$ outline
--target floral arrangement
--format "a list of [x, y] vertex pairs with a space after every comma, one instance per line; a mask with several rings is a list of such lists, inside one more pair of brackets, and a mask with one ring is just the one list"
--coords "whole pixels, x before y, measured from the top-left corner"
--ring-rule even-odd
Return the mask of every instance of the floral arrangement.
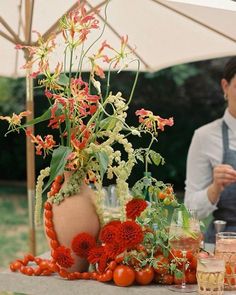
[[[26, 275], [49, 275], [54, 272], [67, 279], [96, 279], [103, 282], [113, 280], [119, 286], [130, 286], [135, 280], [140, 284], [148, 284], [154, 280], [158, 283], [170, 284], [181, 282], [183, 257], [178, 253], [173, 253], [168, 243], [168, 229], [169, 207], [183, 206], [177, 202], [172, 186], [166, 184], [153, 178], [148, 171], [149, 164], [159, 165], [164, 163], [163, 157], [152, 148], [157, 141], [158, 133], [164, 131], [165, 126], [173, 126], [173, 118], [164, 119], [148, 110], [141, 109], [136, 111], [139, 123], [138, 127], [129, 126], [126, 122], [127, 110], [132, 99], [138, 76], [137, 72], [129, 98], [125, 99], [120, 92], [113, 94], [110, 88], [110, 70], [118, 69], [118, 73], [132, 62], [136, 62], [138, 71], [139, 61], [132, 57], [132, 51], [127, 48], [128, 36], [122, 37], [119, 51], [104, 41], [96, 53], [90, 55], [91, 45], [86, 48], [90, 31], [99, 30], [99, 23], [94, 13], [88, 14], [83, 5], [79, 3], [78, 8], [63, 17], [60, 23], [65, 46], [64, 63], [59, 62], [55, 69], [51, 69], [50, 58], [56, 48], [55, 35], [51, 36], [45, 41], [38, 32], [38, 45], [33, 47], [25, 46], [17, 46], [17, 48], [27, 50], [31, 58], [24, 68], [34, 67], [33, 77], [39, 76], [39, 85], [43, 87], [50, 106], [45, 113], [26, 124], [21, 123], [22, 118], [28, 115], [28, 111], [0, 118], [9, 122], [10, 132], [23, 130], [35, 145], [37, 155], [51, 156], [51, 165], [40, 172], [36, 189], [36, 222], [40, 218], [43, 192], [51, 186], [44, 208], [45, 226], [52, 250], [52, 260], [44, 260], [28, 255], [22, 260], [18, 259], [10, 265], [12, 271], [19, 270]], [[84, 181], [88, 184], [94, 184], [96, 195], [96, 207], [102, 227], [98, 239], [85, 232], [79, 233], [71, 242], [71, 250], [58, 242], [52, 219], [52, 204], [60, 204], [64, 199], [76, 194]], [[120, 219], [104, 223], [103, 201], [104, 197], [103, 184], [104, 177], [116, 180], [116, 191], [120, 206]], [[33, 134], [29, 127], [48, 120], [48, 128], [56, 129], [59, 133], [59, 142], [50, 134], [43, 136]], [[143, 162], [145, 167], [145, 176], [136, 183], [130, 193], [128, 179], [134, 166], [139, 161]], [[67, 270], [74, 262], [71, 251], [80, 257], [86, 258], [90, 264], [90, 272], [71, 272]], [[151, 142], [145, 147], [134, 149], [129, 140], [130, 136], [141, 136], [148, 133]], [[192, 253], [188, 253], [188, 271], [190, 283], [196, 282], [195, 274], [196, 262]], [[91, 66], [88, 82], [84, 80], [83, 64], [87, 60]], [[71, 176], [67, 185], [62, 187], [64, 171], [69, 171]], [[106, 63], [110, 69], [105, 76], [101, 63]], [[72, 65], [78, 60], [78, 72], [72, 72]], [[26, 265], [33, 260], [38, 266], [34, 268]], [[124, 156], [116, 144], [122, 146], [126, 155]], [[98, 42], [102, 36], [101, 32], [94, 44]], [[49, 177], [48, 183], [44, 185], [45, 177]]]

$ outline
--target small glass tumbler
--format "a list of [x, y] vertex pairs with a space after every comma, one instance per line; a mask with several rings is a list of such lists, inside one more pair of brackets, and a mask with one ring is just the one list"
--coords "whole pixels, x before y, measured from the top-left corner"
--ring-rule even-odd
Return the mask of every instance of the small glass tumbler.
[[206, 258], [199, 258], [197, 264], [197, 277], [198, 289], [198, 293], [202, 295], [222, 295], [224, 291], [224, 282], [225, 268], [225, 264], [224, 260], [219, 258], [213, 257], [208, 257]]
[[225, 263], [225, 282], [224, 289], [227, 290], [236, 290], [236, 232], [221, 232], [217, 234], [216, 235], [216, 240], [215, 255], [220, 258], [224, 259]]
[[104, 196], [103, 197], [103, 211], [104, 222], [107, 223], [112, 220], [117, 219], [119, 220], [121, 216], [121, 213], [119, 201], [116, 194], [116, 189], [114, 185], [112, 185], [103, 189]]

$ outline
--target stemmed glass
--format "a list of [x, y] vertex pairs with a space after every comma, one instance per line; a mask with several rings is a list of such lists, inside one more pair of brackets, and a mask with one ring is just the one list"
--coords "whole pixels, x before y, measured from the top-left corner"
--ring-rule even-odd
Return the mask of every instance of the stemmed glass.
[[186, 267], [186, 256], [188, 251], [191, 251], [193, 254], [196, 253], [200, 246], [201, 241], [201, 237], [200, 224], [195, 212], [191, 210], [187, 210], [185, 207], [181, 206], [180, 208], [176, 208], [173, 213], [170, 226], [169, 233], [169, 244], [171, 249], [181, 251], [183, 259], [183, 264], [182, 262], [183, 267], [182, 272], [183, 272], [182, 285], [175, 285], [168, 288], [174, 291], [185, 293], [194, 292], [198, 289], [192, 285], [186, 285], [185, 273]]

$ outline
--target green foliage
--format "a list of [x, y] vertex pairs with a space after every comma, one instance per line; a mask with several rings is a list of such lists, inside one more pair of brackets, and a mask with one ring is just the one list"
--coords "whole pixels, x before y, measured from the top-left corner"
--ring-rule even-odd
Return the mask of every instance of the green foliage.
[[48, 188], [53, 181], [57, 175], [59, 175], [63, 174], [64, 169], [67, 162], [67, 158], [69, 154], [70, 154], [72, 149], [68, 147], [63, 146], [59, 146], [58, 148], [53, 151], [52, 158], [50, 166], [50, 177], [48, 182], [44, 188], [43, 192], [44, 191]]
[[[186, 160], [187, 153], [194, 130], [199, 127], [221, 116], [224, 111], [225, 105], [220, 87], [220, 82], [222, 69], [226, 59], [216, 59], [211, 61], [205, 61], [177, 66], [154, 73], [140, 73], [139, 79], [130, 108], [128, 112], [127, 123], [132, 126], [137, 126], [137, 118], [135, 115], [135, 111], [142, 108], [152, 110], [154, 114], [158, 114], [163, 117], [173, 116], [175, 123], [173, 127], [168, 129], [165, 133], [160, 132], [158, 142], [153, 150], [161, 155], [165, 158], [165, 165], [154, 166], [151, 170], [153, 177], [166, 182], [173, 183], [175, 189], [183, 189], [184, 185]], [[7, 129], [5, 122], [0, 122], [0, 164], [0, 179], [25, 179], [26, 172], [25, 157], [25, 134], [11, 134], [5, 138], [4, 135]], [[25, 83], [24, 79], [4, 79], [0, 78], [0, 114], [9, 114], [13, 112], [18, 113], [26, 108], [24, 106], [25, 98]], [[131, 86], [135, 73], [131, 72], [120, 72], [117, 80], [112, 72], [111, 77], [111, 82], [110, 89], [114, 92], [121, 91], [124, 97], [128, 97]], [[41, 88], [35, 89], [35, 117], [47, 110], [49, 106]], [[134, 168], [134, 172], [129, 179], [130, 187], [143, 175], [144, 168], [140, 158], [139, 164]], [[39, 170], [47, 165], [45, 159], [42, 161], [41, 157], [36, 156], [36, 161], [37, 175]], [[48, 134], [46, 123], [41, 126], [36, 126], [36, 134]], [[114, 128], [115, 122], [108, 118], [103, 123], [105, 128]], [[137, 136], [132, 139], [132, 143], [135, 147], [139, 146], [140, 138]], [[141, 139], [144, 143], [148, 140], [148, 136]]]
[[99, 163], [100, 170], [101, 180], [103, 180], [103, 177], [107, 170], [108, 165], [109, 161], [109, 159], [107, 153], [100, 151], [102, 152], [99, 152], [95, 153], [95, 156], [97, 160]]

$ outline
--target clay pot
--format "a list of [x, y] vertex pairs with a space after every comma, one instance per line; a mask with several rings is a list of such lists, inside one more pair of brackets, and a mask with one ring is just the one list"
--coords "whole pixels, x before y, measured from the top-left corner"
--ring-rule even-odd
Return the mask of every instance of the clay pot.
[[[71, 245], [73, 238], [77, 235], [82, 232], [86, 232], [97, 238], [99, 233], [100, 228], [99, 219], [94, 206], [93, 199], [95, 195], [92, 189], [89, 188], [86, 184], [82, 184], [79, 193], [64, 199], [59, 205], [53, 204], [52, 210], [53, 214], [53, 218], [54, 228], [57, 235], [57, 238], [60, 244], [71, 249]], [[86, 259], [78, 257], [72, 250], [71, 252], [73, 259], [74, 257], [75, 262], [73, 266], [66, 270], [71, 271], [87, 271], [88, 267], [88, 263]], [[64, 185], [67, 183], [69, 175], [66, 175]]]

